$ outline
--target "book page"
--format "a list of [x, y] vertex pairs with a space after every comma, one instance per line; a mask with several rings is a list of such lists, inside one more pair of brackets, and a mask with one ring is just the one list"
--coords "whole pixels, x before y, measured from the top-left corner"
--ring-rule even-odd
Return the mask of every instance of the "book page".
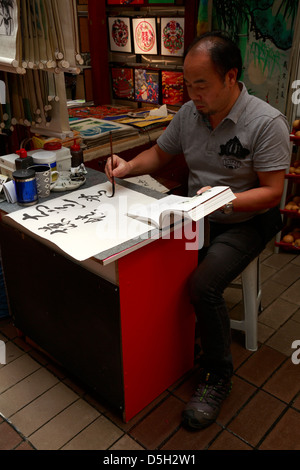
[[[215, 209], [222, 206], [226, 202], [235, 198], [234, 197], [230, 189], [225, 186], [218, 186], [205, 191], [205, 192], [193, 197], [184, 197], [175, 195], [171, 195], [156, 201], [152, 204], [146, 206], [140, 205], [129, 212], [128, 215], [152, 223], [158, 228], [162, 226], [162, 221], [166, 214], [167, 213], [175, 213], [183, 215], [195, 221], [196, 221], [205, 216], [207, 212], [205, 209], [206, 204], [211, 209], [210, 212]], [[217, 198], [224, 193], [227, 194], [223, 204], [217, 203]]]

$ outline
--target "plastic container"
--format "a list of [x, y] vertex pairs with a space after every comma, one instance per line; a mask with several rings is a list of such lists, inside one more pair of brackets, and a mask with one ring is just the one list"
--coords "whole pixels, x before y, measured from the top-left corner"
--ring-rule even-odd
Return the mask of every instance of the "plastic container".
[[17, 170], [12, 174], [14, 182], [17, 199], [18, 204], [24, 206], [29, 206], [37, 203], [38, 199], [35, 171], [30, 169], [24, 169], [20, 170]]
[[16, 170], [26, 169], [27, 168], [33, 165], [33, 160], [32, 156], [28, 156], [27, 151], [23, 148], [21, 149], [16, 151], [16, 153], [18, 156], [15, 160], [15, 166]]
[[[57, 170], [60, 171], [69, 171], [71, 167], [71, 157], [70, 148], [65, 147], [61, 146], [61, 144], [56, 142], [52, 142], [55, 144], [59, 144], [58, 145], [56, 149], [56, 145], [51, 146], [50, 145], [48, 149], [48, 143], [44, 145], [46, 146], [47, 145], [47, 149], [37, 149], [29, 151], [28, 154], [34, 156], [37, 152], [50, 151], [56, 154], [56, 160]], [[0, 166], [1, 164], [1, 157], [0, 159]], [[51, 144], [52, 144], [51, 142], [49, 144]]]
[[[51, 151], [44, 150], [40, 150], [40, 151], [33, 153], [32, 156], [34, 164], [45, 165], [50, 166], [52, 172], [57, 171], [57, 168], [56, 153]], [[52, 180], [53, 182], [57, 180], [58, 176], [56, 173], [54, 176], [53, 174]]]

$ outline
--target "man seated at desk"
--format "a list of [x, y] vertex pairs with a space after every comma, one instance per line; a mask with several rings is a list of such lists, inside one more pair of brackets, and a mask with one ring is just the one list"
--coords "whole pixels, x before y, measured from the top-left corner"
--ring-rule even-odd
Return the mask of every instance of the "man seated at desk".
[[239, 81], [242, 69], [241, 53], [237, 46], [223, 33], [211, 32], [197, 38], [190, 46], [185, 55], [184, 64], [184, 79], [191, 100], [183, 105], [155, 145], [127, 162], [115, 155], [113, 171], [110, 158], [105, 168], [108, 178], [131, 176], [154, 172], [170, 161], [176, 154], [183, 153], [189, 169], [189, 196], [205, 191], [210, 186], [223, 185], [230, 186], [236, 197], [233, 202], [210, 215], [210, 245], [199, 251], [199, 263], [190, 280], [190, 294], [199, 325], [202, 353], [198, 388], [183, 412], [183, 424], [194, 429], [201, 429], [213, 423], [217, 417], [222, 403], [231, 390], [231, 377], [233, 373], [233, 364], [230, 348], [230, 321], [223, 296], [224, 290], [264, 248], [281, 228], [281, 217], [278, 207], [283, 191], [285, 171], [289, 164], [289, 129], [286, 119], [280, 112], [256, 97], [249, 95], [243, 83]]

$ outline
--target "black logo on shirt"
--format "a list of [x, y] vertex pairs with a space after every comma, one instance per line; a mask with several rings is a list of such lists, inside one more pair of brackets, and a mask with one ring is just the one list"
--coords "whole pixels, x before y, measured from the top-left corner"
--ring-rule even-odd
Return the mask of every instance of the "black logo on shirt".
[[220, 150], [221, 150], [219, 154], [221, 156], [225, 155], [228, 156], [233, 156], [239, 159], [244, 159], [250, 152], [248, 149], [244, 148], [238, 138], [235, 136], [234, 138], [229, 140], [225, 145], [220, 145]]

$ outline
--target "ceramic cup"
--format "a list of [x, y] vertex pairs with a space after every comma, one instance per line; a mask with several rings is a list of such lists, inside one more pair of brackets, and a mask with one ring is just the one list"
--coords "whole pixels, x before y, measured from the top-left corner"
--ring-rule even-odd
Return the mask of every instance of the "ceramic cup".
[[34, 165], [45, 165], [50, 166], [52, 173], [52, 181], [56, 181], [57, 179], [57, 172], [56, 153], [51, 151], [44, 150], [40, 150], [31, 154], [33, 159]]
[[59, 175], [59, 172], [55, 171], [51, 171], [50, 166], [44, 165], [35, 165], [30, 167], [31, 170], [32, 168], [35, 172], [37, 191], [37, 193], [39, 198], [44, 198], [49, 196], [50, 194], [50, 190], [54, 187], [56, 183], [53, 183], [53, 179], [52, 179], [54, 175]]

